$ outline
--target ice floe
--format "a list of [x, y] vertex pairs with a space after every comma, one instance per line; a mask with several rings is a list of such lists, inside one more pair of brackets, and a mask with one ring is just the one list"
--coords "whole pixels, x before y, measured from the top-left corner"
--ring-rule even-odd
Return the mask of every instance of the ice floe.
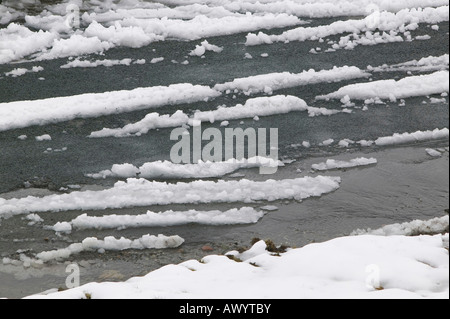
[[416, 236], [428, 234], [429, 235], [433, 235], [441, 233], [449, 233], [449, 216], [447, 216], [436, 218], [429, 220], [415, 220], [411, 222], [407, 222], [398, 224], [393, 224], [385, 226], [379, 229], [372, 230], [372, 229], [363, 230], [359, 229], [354, 231], [351, 235], [367, 235], [390, 236], [400, 235], [405, 236]]
[[91, 132], [90, 138], [139, 136], [147, 133], [151, 130], [162, 128], [180, 127], [184, 124], [193, 126], [197, 123], [206, 122], [214, 123], [249, 118], [255, 119], [260, 117], [281, 114], [285, 114], [296, 111], [308, 111], [309, 116], [330, 115], [336, 114], [341, 111], [331, 110], [325, 108], [309, 107], [304, 100], [293, 96], [280, 96], [262, 97], [247, 100], [245, 104], [241, 104], [231, 107], [226, 107], [222, 106], [215, 110], [210, 111], [196, 112], [190, 117], [182, 111], [178, 111], [172, 115], [161, 115], [155, 112], [147, 115], [140, 121], [126, 125], [122, 128], [111, 129], [105, 128], [99, 131]]
[[356, 67], [350, 66], [346, 66], [342, 67], [335, 67], [330, 70], [322, 70], [320, 71], [310, 70], [297, 74], [286, 72], [278, 73], [264, 74], [243, 78], [234, 79], [233, 81], [215, 85], [214, 89], [223, 92], [237, 92], [235, 91], [242, 92], [247, 95], [261, 93], [271, 93], [277, 90], [307, 85], [322, 83], [327, 83], [337, 82], [354, 79], [365, 78], [370, 77], [370, 74]]
[[58, 232], [71, 232], [74, 228], [75, 230], [96, 229], [121, 229], [144, 227], [165, 227], [192, 224], [211, 225], [215, 226], [224, 225], [252, 224], [256, 223], [264, 216], [264, 212], [259, 212], [252, 208], [248, 207], [237, 209], [233, 209], [225, 211], [199, 211], [195, 210], [183, 211], [168, 211], [157, 213], [149, 211], [145, 214], [135, 215], [116, 215], [90, 216], [83, 214], [68, 222], [63, 222], [55, 224], [52, 229]]
[[[139, 88], [127, 91], [115, 91], [111, 92], [87, 94], [65, 97], [52, 98], [40, 100], [11, 102], [7, 103], [0, 103], [0, 131], [2, 131], [36, 125], [43, 125], [72, 120], [76, 118], [88, 118], [146, 109], [156, 108], [168, 105], [172, 105], [202, 101], [219, 96], [220, 92], [214, 90], [209, 87], [189, 84], [175, 84], [168, 86], [161, 86], [145, 88]], [[15, 115], [21, 113], [20, 117]]]
[[88, 251], [96, 251], [100, 252], [111, 251], [121, 251], [131, 249], [143, 250], [144, 249], [159, 249], [176, 248], [184, 243], [184, 239], [178, 236], [171, 236], [169, 237], [162, 235], [155, 236], [151, 235], [145, 235], [140, 238], [132, 240], [122, 237], [119, 240], [111, 236], [106, 237], [102, 240], [92, 237], [86, 238], [80, 243], [74, 243], [65, 248], [50, 251], [46, 251], [36, 254], [36, 258], [44, 262], [48, 262], [54, 260], [64, 260], [75, 254]]
[[380, 99], [387, 99], [393, 101], [410, 97], [427, 96], [436, 94], [449, 93], [449, 71], [439, 71], [431, 74], [406, 77], [400, 80], [383, 80], [349, 85], [342, 88], [335, 92], [317, 97], [318, 100], [341, 99], [348, 96], [353, 100]]
[[321, 171], [337, 169], [342, 169], [366, 166], [377, 164], [378, 161], [374, 158], [364, 158], [363, 157], [359, 158], [353, 159], [349, 161], [341, 161], [330, 159], [323, 163], [315, 164], [312, 165], [312, 169], [317, 171]]
[[403, 133], [401, 134], [397, 133], [391, 136], [381, 137], [376, 140], [375, 144], [379, 146], [384, 146], [402, 144], [412, 143], [419, 142], [434, 140], [447, 139], [449, 138], [449, 131], [447, 127], [443, 129], [436, 129], [432, 131], [419, 131], [412, 133]]
[[42, 198], [32, 197], [6, 200], [0, 198], [0, 218], [7, 218], [15, 215], [44, 212], [56, 212], [72, 210], [102, 210], [110, 208], [139, 207], [157, 205], [183, 204], [218, 203], [253, 203], [259, 201], [266, 201], [271, 202], [282, 199], [303, 200], [312, 197], [317, 197], [337, 190], [340, 186], [341, 179], [337, 177], [318, 176], [281, 180], [269, 180], [261, 182], [257, 182], [244, 179], [237, 181], [196, 181], [188, 183], [181, 183], [171, 184], [159, 182], [153, 182], [143, 179], [129, 179], [125, 182], [119, 181], [112, 188], [100, 191], [73, 192], [69, 194], [47, 196]]
[[264, 166], [285, 166], [282, 162], [273, 160], [271, 158], [257, 157], [239, 160], [233, 159], [223, 162], [206, 162], [200, 161], [195, 164], [177, 164], [167, 161], [163, 161], [149, 162], [144, 164], [138, 168], [131, 164], [116, 164], [109, 170], [102, 171], [95, 174], [87, 174], [86, 176], [97, 179], [102, 179], [110, 177], [121, 178], [126, 178], [139, 177], [147, 179], [187, 179], [208, 178], [221, 177], [234, 172], [240, 169], [257, 168]]

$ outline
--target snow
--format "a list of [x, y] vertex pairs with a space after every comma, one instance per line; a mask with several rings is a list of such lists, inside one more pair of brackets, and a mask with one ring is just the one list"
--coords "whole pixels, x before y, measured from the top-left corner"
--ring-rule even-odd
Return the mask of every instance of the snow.
[[[241, 254], [234, 252], [228, 253], [235, 257], [233, 261], [225, 256], [210, 255], [200, 261], [192, 260], [176, 265], [169, 265], [150, 273], [143, 277], [136, 277], [124, 282], [89, 283], [80, 287], [60, 292], [30, 296], [29, 298], [49, 298], [60, 299], [64, 298], [83, 299], [88, 295], [92, 299], [103, 298], [125, 299], [146, 298], [171, 299], [175, 298], [188, 299], [247, 299], [249, 295], [256, 299], [283, 299], [324, 298], [371, 299], [379, 299], [394, 298], [398, 299], [433, 298], [448, 299], [449, 291], [448, 251], [444, 247], [444, 235], [410, 237], [402, 236], [381, 236], [365, 235], [338, 238], [327, 242], [308, 245], [302, 248], [292, 249], [280, 255], [273, 255], [266, 250], [266, 244], [262, 241], [258, 242], [248, 251]], [[238, 257], [243, 262], [236, 262]]]
[[381, 99], [388, 99], [392, 101], [394, 99], [402, 99], [412, 97], [433, 95], [434, 94], [449, 93], [449, 71], [439, 71], [431, 74], [407, 77], [397, 81], [393, 80], [383, 80], [349, 85], [342, 88], [335, 92], [317, 97], [318, 100], [341, 99], [347, 96], [354, 100]]
[[[249, 34], [247, 38], [247, 44], [271, 43], [275, 41], [318, 39], [342, 33], [357, 33], [374, 30], [378, 27], [382, 31], [403, 31], [414, 30], [419, 23], [435, 24], [448, 20], [448, 1], [440, 0], [428, 0], [425, 4], [416, 0], [402, 1], [396, 4], [375, 0], [364, 0], [363, 4], [352, 1], [301, 3], [286, 0], [271, 2], [224, 1], [205, 3], [176, 3], [176, 6], [155, 5], [139, 1], [131, 3], [111, 4], [102, 4], [107, 10], [103, 11], [97, 6], [89, 4], [88, 10], [81, 15], [81, 23], [87, 27], [83, 30], [71, 28], [67, 21], [64, 4], [47, 6], [47, 10], [36, 16], [25, 16], [26, 26], [10, 23], [7, 28], [0, 31], [0, 63], [7, 63], [29, 57], [33, 53], [36, 60], [44, 60], [89, 54], [99, 54], [116, 47], [140, 48], [155, 42], [173, 40], [194, 41], [208, 38], [276, 28], [291, 27], [306, 24], [298, 17], [327, 17], [368, 15], [367, 8], [375, 2], [380, 10], [380, 24], [371, 23], [373, 15], [361, 20], [338, 21], [328, 26], [294, 29], [277, 36], [270, 36], [261, 32], [257, 35]], [[19, 18], [22, 14], [0, 4], [0, 24], [6, 24]], [[206, 48], [201, 46], [194, 50], [195, 55], [203, 55]], [[426, 5], [426, 9], [415, 9]]]
[[198, 121], [214, 123], [216, 121], [233, 120], [266, 116], [281, 114], [284, 114], [295, 111], [308, 111], [310, 116], [323, 115], [331, 115], [337, 112], [323, 108], [309, 107], [304, 100], [301, 99], [294, 96], [277, 95], [277, 96], [249, 99], [244, 105], [240, 104], [230, 108], [224, 107], [220, 107], [215, 111], [196, 112], [193, 117], [193, 121], [197, 120]]
[[276, 211], [280, 209], [276, 206], [272, 205], [269, 205], [261, 207], [261, 210], [268, 211]]
[[102, 240], [92, 237], [84, 239], [81, 243], [76, 243], [64, 248], [51, 251], [45, 251], [37, 254], [36, 258], [44, 262], [48, 262], [54, 260], [61, 260], [69, 258], [71, 255], [78, 254], [85, 251], [121, 251], [131, 249], [136, 249], [140, 250], [147, 249], [161, 249], [174, 248], [178, 247], [184, 243], [184, 239], [178, 236], [173, 236], [169, 237], [162, 235], [155, 236], [151, 235], [145, 235], [140, 238], [132, 240], [122, 237], [119, 239], [112, 237], [106, 237]]
[[441, 157], [442, 155], [442, 153], [437, 150], [429, 148], [428, 148], [425, 150], [428, 155], [432, 157]]
[[44, 70], [44, 68], [40, 66], [35, 66], [30, 69], [22, 68], [18, 68], [11, 70], [13, 71], [7, 72], [6, 71], [5, 76], [18, 77], [23, 75], [27, 73], [36, 73], [40, 72]]
[[268, 35], [262, 32], [256, 34], [250, 32], [247, 36], [246, 45], [250, 46], [280, 42], [304, 41], [324, 38], [345, 33], [355, 34], [377, 30], [381, 32], [401, 31], [405, 32], [417, 29], [419, 23], [435, 24], [440, 22], [449, 21], [449, 5], [436, 8], [405, 9], [395, 13], [385, 12], [380, 12], [375, 24], [370, 16], [359, 20], [354, 20], [338, 21], [328, 25], [313, 27], [301, 27], [289, 30], [277, 35]]
[[372, 72], [396, 72], [401, 71], [406, 72], [410, 71], [412, 72], [416, 71], [421, 72], [426, 72], [437, 71], [448, 70], [449, 66], [449, 54], [445, 54], [438, 57], [431, 56], [422, 58], [423, 59], [410, 61], [394, 65], [385, 65], [373, 68], [372, 66], [367, 69]]
[[121, 229], [144, 227], [166, 227], [190, 224], [213, 225], [211, 226], [228, 225], [251, 224], [257, 223], [265, 214], [257, 211], [255, 209], [248, 207], [237, 209], [231, 209], [227, 211], [199, 211], [195, 210], [183, 211], [168, 211], [157, 213], [149, 211], [145, 214], [137, 215], [108, 215], [96, 217], [85, 214], [80, 215], [68, 223], [58, 223], [53, 226], [53, 230], [59, 232], [69, 232], [75, 229], [79, 230], [94, 229]]
[[449, 139], [449, 131], [447, 127], [443, 129], [436, 129], [432, 131], [419, 131], [412, 133], [407, 133], [399, 134], [397, 133], [392, 136], [388, 136], [379, 138], [374, 142], [378, 146], [387, 146], [392, 145], [412, 143], [432, 140]]
[[320, 144], [324, 146], [329, 146], [335, 142], [334, 139], [328, 139], [324, 141]]
[[1, 4], [0, 5], [0, 25], [6, 25], [24, 15], [20, 12]]
[[[92, 68], [100, 66], [109, 67], [120, 65], [126, 66], [130, 66], [132, 63], [135, 64], [142, 64], [142, 62], [138, 60], [137, 60], [133, 62], [133, 60], [129, 58], [124, 58], [126, 59], [118, 60], [100, 60], [92, 61], [76, 59], [66, 64], [61, 66], [61, 68], [65, 69], [72, 68]], [[145, 59], [144, 62], [145, 64]]]
[[122, 128], [113, 129], [107, 128], [91, 133], [90, 138], [115, 137], [127, 137], [135, 135], [138, 136], [146, 134], [151, 130], [162, 128], [180, 127], [185, 124], [193, 126], [196, 121], [205, 122], [223, 122], [233, 120], [266, 116], [281, 114], [285, 114], [296, 111], [308, 111], [309, 116], [328, 115], [333, 115], [340, 111], [330, 110], [323, 108], [310, 107], [302, 99], [292, 96], [280, 96], [262, 97], [247, 100], [244, 105], [240, 104], [232, 107], [221, 107], [212, 111], [195, 112], [191, 118], [182, 111], [178, 111], [172, 115], [161, 115], [157, 113], [151, 113], [147, 115], [140, 121], [126, 125]]
[[147, 179], [185, 179], [208, 178], [221, 177], [234, 172], [240, 169], [257, 168], [265, 166], [285, 166], [280, 162], [275, 162], [272, 158], [254, 157], [253, 158], [240, 160], [232, 159], [222, 162], [206, 162], [200, 161], [196, 164], [177, 164], [167, 161], [148, 162], [138, 168], [130, 164], [113, 165], [112, 170], [106, 170], [96, 174], [87, 174], [86, 176], [97, 179], [103, 179], [108, 177], [129, 178], [138, 176]]
[[41, 30], [36, 32], [31, 31], [25, 27], [12, 22], [5, 28], [0, 30], [0, 64], [5, 64], [13, 61], [22, 59], [34, 53], [46, 48], [50, 47], [57, 36], [53, 33], [47, 32]]
[[295, 1], [289, 0], [267, 1], [249, 1], [241, 0], [239, 1], [227, 1], [225, 8], [235, 11], [239, 10], [243, 12], [249, 11], [258, 13], [265, 12], [290, 14], [301, 17], [314, 18], [358, 16], [364, 16], [370, 13], [369, 8], [374, 7], [381, 11], [397, 12], [403, 9], [418, 7], [436, 7], [444, 5], [448, 5], [448, 1], [444, 0], [415, 0], [391, 1], [391, 2], [380, 0], [349, 0], [345, 1], [317, 0]]
[[154, 58], [149, 62], [152, 64], [154, 64], [164, 61], [164, 57], [160, 57], [158, 58]]
[[109, 128], [104, 128], [98, 131], [92, 132], [89, 137], [92, 138], [115, 137], [128, 137], [133, 135], [138, 136], [146, 134], [151, 130], [163, 128], [167, 128], [180, 127], [185, 124], [189, 123], [189, 117], [182, 111], [178, 111], [172, 115], [161, 115], [155, 112], [147, 114], [141, 121], [134, 123], [128, 124], [122, 128], [111, 129]]
[[0, 64], [20, 60], [36, 52], [36, 60], [45, 60], [90, 54], [99, 54], [116, 47], [123, 47], [140, 48], [155, 42], [175, 39], [180, 40], [197, 40], [214, 36], [227, 35], [258, 30], [298, 25], [303, 22], [297, 17], [285, 14], [266, 14], [262, 15], [242, 14], [227, 14], [216, 17], [211, 17], [201, 14], [193, 15], [187, 19], [168, 19], [166, 15], [159, 18], [150, 17], [136, 18], [133, 13], [129, 14], [124, 11], [110, 12], [102, 15], [93, 12], [82, 14], [82, 23], [89, 25], [83, 31], [79, 30], [74, 31], [67, 24], [65, 13], [52, 15], [46, 11], [40, 15], [26, 18], [27, 26], [41, 31], [34, 32], [24, 26], [20, 26], [12, 23], [4, 30], [0, 30]]
[[378, 161], [374, 158], [369, 158], [371, 159], [360, 157], [362, 158], [351, 159], [353, 160], [347, 161], [341, 161], [330, 159], [323, 163], [316, 164], [312, 165], [312, 169], [317, 171], [321, 171], [337, 169], [353, 168], [356, 167], [367, 166], [377, 164]]
[[356, 67], [343, 66], [345, 67], [335, 67], [330, 70], [322, 70], [320, 71], [310, 70], [297, 74], [286, 72], [278, 73], [264, 74], [243, 78], [234, 79], [233, 81], [215, 85], [214, 88], [219, 91], [224, 92], [228, 90], [233, 91], [237, 90], [242, 92], [247, 95], [256, 94], [264, 92], [270, 87], [269, 93], [277, 90], [320, 83], [329, 83], [361, 78], [365, 78], [371, 75]]
[[25, 219], [29, 221], [28, 226], [32, 226], [36, 224], [42, 223], [44, 221], [39, 215], [35, 214], [30, 214], [26, 216]]
[[[0, 131], [22, 128], [34, 125], [43, 125], [72, 120], [76, 118], [86, 118], [128, 112], [145, 109], [156, 108], [167, 105], [172, 105], [202, 101], [219, 96], [220, 93], [206, 86], [193, 85], [189, 84], [176, 84], [168, 86], [161, 86], [109, 92], [77, 95], [73, 96], [53, 98], [31, 101], [21, 101], [5, 103], [0, 103]], [[18, 112], [22, 115], [19, 117], [15, 116]]]
[[223, 51], [223, 48], [215, 45], [209, 44], [207, 40], [206, 40], [202, 42], [201, 41], [201, 45], [197, 45], [196, 48], [189, 53], [190, 56], [196, 56], [200, 57], [204, 55], [207, 51], [211, 51], [217, 53], [219, 53]]
[[46, 134], [45, 134], [41, 136], [37, 136], [36, 135], [35, 140], [40, 142], [43, 141], [51, 141], [52, 139], [50, 135]]
[[352, 232], [352, 236], [360, 235], [364, 235], [391, 236], [399, 235], [406, 236], [416, 236], [425, 234], [432, 235], [449, 232], [449, 216], [435, 218], [430, 220], [422, 221], [424, 220], [415, 220], [411, 222], [407, 222], [399, 224], [394, 224], [385, 226], [379, 229], [374, 230], [370, 229], [364, 230], [359, 229]]
[[196, 181], [188, 183], [180, 183], [172, 184], [157, 182], [153, 182], [143, 179], [129, 179], [125, 182], [119, 181], [112, 188], [100, 191], [73, 192], [69, 194], [53, 195], [40, 198], [31, 196], [26, 198], [5, 200], [0, 198], [0, 218], [8, 218], [15, 215], [44, 212], [56, 212], [72, 210], [101, 210], [117, 208], [150, 206], [157, 205], [215, 203], [252, 203], [256, 201], [267, 201], [272, 202], [276, 200], [287, 199], [303, 200], [312, 197], [317, 197], [337, 190], [340, 186], [341, 179], [337, 177], [318, 176], [281, 180], [269, 180], [262, 182], [256, 182], [244, 179], [237, 181]]

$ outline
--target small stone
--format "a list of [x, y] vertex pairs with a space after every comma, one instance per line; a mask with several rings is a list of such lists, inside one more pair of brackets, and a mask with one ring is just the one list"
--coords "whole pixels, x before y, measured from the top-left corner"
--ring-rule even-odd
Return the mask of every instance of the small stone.
[[210, 245], [206, 245], [202, 247], [202, 251], [206, 252], [210, 252], [214, 250], [213, 247], [210, 246]]

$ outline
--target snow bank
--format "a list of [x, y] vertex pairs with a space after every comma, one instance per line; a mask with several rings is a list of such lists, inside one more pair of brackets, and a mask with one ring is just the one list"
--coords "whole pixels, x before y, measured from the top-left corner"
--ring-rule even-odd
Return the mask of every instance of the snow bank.
[[177, 164], [167, 161], [161, 161], [145, 163], [139, 168], [129, 164], [114, 165], [110, 170], [106, 170], [96, 174], [87, 174], [86, 176], [97, 179], [102, 179], [110, 177], [123, 178], [130, 178], [138, 176], [147, 179], [188, 179], [221, 177], [234, 172], [240, 169], [257, 168], [271, 166], [284, 166], [283, 162], [275, 162], [272, 158], [254, 157], [253, 158], [240, 160], [233, 159], [223, 162], [206, 162], [200, 161], [196, 164]]
[[155, 236], [151, 235], [145, 235], [138, 239], [132, 240], [123, 237], [119, 239], [112, 237], [105, 237], [102, 241], [94, 237], [84, 239], [81, 243], [72, 244], [66, 248], [50, 251], [41, 252], [36, 255], [36, 258], [44, 262], [48, 262], [54, 260], [63, 260], [68, 258], [72, 255], [88, 251], [97, 251], [101, 252], [108, 251], [121, 251], [131, 249], [143, 250], [144, 249], [159, 249], [176, 248], [180, 246], [184, 243], [184, 239], [178, 236], [173, 236], [169, 237], [162, 235]]
[[405, 223], [388, 225], [376, 230], [369, 229], [365, 230], [358, 229], [351, 234], [352, 236], [359, 235], [363, 235], [370, 234], [368, 235], [387, 236], [393, 236], [397, 235], [408, 236], [431, 235], [449, 232], [449, 215], [446, 216], [425, 221], [421, 220], [415, 220], [411, 222], [407, 222]]
[[[79, 216], [70, 222], [65, 232], [75, 229], [83, 230], [88, 229], [120, 229], [144, 227], [165, 227], [189, 224], [197, 224], [218, 226], [223, 225], [255, 224], [264, 216], [264, 212], [259, 212], [252, 208], [248, 207], [239, 209], [232, 209], [224, 212], [220, 211], [199, 211], [195, 210], [183, 211], [168, 211], [160, 213], [156, 213], [149, 211], [145, 214], [139, 215], [107, 215], [99, 217], [89, 216], [85, 214]], [[61, 227], [57, 224], [52, 228], [56, 231], [60, 231]]]
[[339, 161], [331, 159], [328, 160], [324, 163], [316, 164], [312, 165], [312, 169], [317, 171], [321, 171], [337, 169], [353, 168], [356, 167], [367, 166], [377, 164], [378, 161], [374, 158], [366, 159], [368, 158], [357, 158], [349, 161]]
[[206, 86], [196, 86], [189, 84], [175, 84], [166, 87], [162, 86], [145, 88], [139, 88], [128, 91], [118, 91], [53, 98], [31, 101], [24, 101], [5, 103], [0, 103], [0, 131], [26, 127], [34, 125], [43, 125], [72, 120], [76, 118], [86, 118], [128, 112], [145, 109], [155, 108], [167, 105], [171, 105], [201, 101], [217, 97], [220, 93]]
[[240, 104], [233, 107], [220, 107], [216, 110], [211, 111], [197, 112], [191, 117], [190, 117], [180, 110], [172, 115], [161, 115], [157, 113], [149, 113], [145, 118], [138, 122], [129, 124], [121, 128], [112, 129], [107, 128], [91, 133], [90, 138], [115, 137], [120, 137], [139, 136], [147, 133], [151, 130], [162, 128], [166, 128], [179, 127], [185, 124], [193, 126], [197, 122], [207, 122], [226, 121], [249, 118], [253, 118], [281, 114], [285, 114], [296, 111], [308, 111], [310, 116], [327, 115], [332, 115], [340, 112], [338, 111], [321, 108], [310, 107], [302, 99], [292, 96], [281, 96], [264, 97], [249, 99], [244, 105]]
[[341, 99], [347, 96], [353, 99], [359, 100], [374, 99], [388, 99], [395, 101], [398, 99], [421, 96], [426, 96], [435, 94], [448, 93], [449, 91], [449, 71], [440, 71], [432, 74], [407, 77], [398, 81], [392, 80], [383, 80], [364, 83], [360, 83], [346, 86], [333, 93], [317, 97], [318, 100]]
[[431, 140], [448, 139], [449, 137], [449, 132], [448, 127], [440, 130], [436, 129], [433, 131], [419, 131], [412, 133], [395, 134], [392, 136], [388, 136], [379, 138], [375, 141], [376, 145], [381, 146], [385, 146], [411, 143], [427, 141]]
[[396, 13], [384, 12], [379, 12], [374, 24], [374, 17], [370, 16], [364, 19], [356, 20], [337, 21], [329, 25], [314, 27], [303, 27], [297, 28], [284, 32], [279, 35], [268, 35], [262, 32], [255, 34], [251, 33], [247, 35], [246, 45], [250, 46], [254, 45], [269, 44], [277, 42], [304, 41], [313, 40], [346, 33], [356, 34], [369, 31], [374, 31], [378, 30], [382, 32], [397, 31], [405, 32], [417, 29], [419, 23], [425, 23], [434, 24], [446, 21], [449, 21], [449, 6], [443, 6], [438, 8], [412, 9], [408, 9], [402, 10]]
[[448, 252], [443, 246], [443, 235], [414, 237], [397, 236], [387, 237], [366, 235], [340, 238], [323, 243], [311, 244], [299, 249], [292, 249], [280, 256], [269, 253], [264, 242], [258, 242], [248, 251], [241, 254], [234, 252], [228, 253], [243, 261], [239, 263], [224, 256], [206, 256], [201, 262], [193, 260], [177, 265], [170, 265], [150, 273], [143, 277], [136, 277], [122, 283], [90, 283], [74, 289], [42, 295], [34, 295], [29, 298], [62, 298], [85, 299], [88, 294], [90, 298], [115, 298], [202, 299], [266, 299], [342, 298], [349, 299], [375, 299], [436, 298], [449, 299], [449, 267]]
[[182, 204], [219, 203], [234, 203], [238, 202], [251, 203], [258, 201], [272, 201], [284, 199], [302, 200], [311, 197], [317, 197], [337, 190], [340, 186], [340, 177], [331, 177], [317, 176], [283, 180], [269, 180], [262, 182], [256, 182], [248, 180], [230, 181], [196, 181], [189, 183], [182, 183], [172, 184], [148, 181], [144, 179], [129, 179], [125, 182], [117, 182], [113, 188], [100, 191], [73, 192], [69, 194], [47, 196], [42, 198], [33, 197], [5, 200], [0, 198], [0, 218], [6, 218], [16, 215], [43, 212], [55, 212], [73, 210], [100, 210], [129, 207], [137, 207], [159, 205]]
[[229, 91], [240, 91], [248, 95], [262, 93], [271, 93], [277, 90], [301, 86], [326, 82], [331, 83], [354, 79], [369, 77], [371, 75], [355, 67], [343, 66], [345, 67], [335, 67], [331, 70], [323, 70], [319, 71], [311, 70], [303, 72], [299, 74], [293, 74], [288, 72], [265, 74], [243, 78], [236, 79], [230, 82], [215, 85], [214, 89], [222, 92]]

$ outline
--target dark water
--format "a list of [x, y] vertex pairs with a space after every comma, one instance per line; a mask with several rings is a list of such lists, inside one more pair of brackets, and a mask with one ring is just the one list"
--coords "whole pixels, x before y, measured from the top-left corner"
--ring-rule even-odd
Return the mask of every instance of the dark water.
[[[365, 148], [353, 147], [349, 150], [333, 147], [318, 147], [319, 143], [330, 138], [338, 141], [345, 138], [354, 140], [371, 139], [395, 133], [449, 127], [449, 103], [423, 104], [428, 98], [408, 98], [404, 107], [394, 103], [369, 107], [369, 111], [356, 110], [352, 113], [310, 118], [303, 112], [245, 121], [231, 121], [230, 127], [254, 127], [279, 128], [281, 157], [296, 160], [270, 178], [280, 179], [310, 175], [311, 164], [322, 162], [328, 158], [349, 159], [361, 156], [378, 158], [378, 165], [360, 169], [327, 172], [326, 174], [341, 176], [343, 181], [340, 190], [317, 199], [310, 199], [301, 203], [288, 201], [274, 203], [280, 210], [267, 214], [258, 224], [245, 226], [213, 227], [193, 225], [165, 228], [143, 228], [118, 231], [81, 231], [62, 238], [37, 226], [28, 226], [21, 216], [2, 221], [0, 227], [0, 257], [18, 258], [19, 249], [32, 253], [64, 247], [92, 236], [100, 238], [107, 236], [134, 238], [147, 234], [179, 235], [187, 240], [180, 249], [159, 251], [132, 251], [100, 255], [85, 253], [70, 259], [82, 267], [82, 282], [126, 279], [132, 276], [143, 275], [161, 266], [203, 256], [202, 245], [211, 244], [217, 254], [248, 245], [253, 237], [270, 238], [279, 243], [298, 247], [314, 241], [321, 241], [348, 234], [356, 228], [375, 228], [387, 224], [442, 216], [448, 205], [448, 152], [440, 159], [431, 159], [425, 152], [425, 147], [448, 147], [448, 141], [438, 141], [417, 145], [383, 148]], [[424, 26], [416, 34], [433, 34], [431, 40], [364, 47], [360, 46], [352, 51], [341, 50], [334, 53], [313, 55], [307, 52], [321, 45], [316, 42], [265, 45], [254, 47], [245, 47], [245, 34], [207, 39], [210, 43], [225, 47], [221, 54], [207, 53], [205, 60], [186, 56], [201, 41], [187, 42], [169, 41], [138, 49], [121, 48], [108, 51], [104, 57], [92, 56], [91, 59], [147, 59], [146, 65], [116, 66], [111, 68], [59, 69], [68, 59], [0, 66], [0, 75], [17, 67], [43, 66], [45, 70], [39, 73], [30, 73], [18, 78], [4, 77], [0, 79], [0, 102], [34, 99], [183, 83], [211, 85], [253, 75], [286, 71], [298, 73], [312, 68], [316, 71], [349, 64], [364, 69], [369, 65], [395, 64], [432, 55], [439, 56], [448, 53], [448, 23], [442, 23], [438, 33]], [[73, 184], [80, 185], [86, 189], [110, 187], [116, 180], [94, 181], [83, 176], [126, 162], [139, 165], [145, 162], [168, 159], [172, 145], [169, 139], [170, 130], [152, 131], [145, 136], [122, 139], [87, 139], [87, 135], [104, 127], [118, 127], [141, 120], [151, 110], [90, 119], [78, 120], [40, 127], [32, 127], [0, 133], [0, 197], [16, 197], [31, 194], [45, 194]], [[0, 264], [0, 297], [17, 298], [52, 288], [64, 286], [66, 264], [52, 264], [40, 269]], [[335, 91], [341, 87], [362, 80], [355, 80], [299, 87], [274, 92], [298, 96], [312, 106], [342, 109], [339, 102], [315, 102], [314, 97]], [[180, 108], [186, 112], [201, 109], [213, 109], [222, 104], [229, 106], [245, 102], [247, 96], [229, 94], [208, 102], [160, 108], [158, 112], [169, 115]], [[230, 209], [239, 205], [221, 204], [214, 205], [155, 207], [136, 208], [88, 213], [95, 216], [113, 213], [142, 214], [148, 209], [155, 211], [197, 209]], [[39, 214], [48, 226], [75, 218], [80, 212]], [[404, 73], [374, 73], [373, 80], [405, 77]], [[260, 180], [265, 178], [251, 170], [242, 172], [249, 179]], [[50, 133], [52, 141], [37, 143], [33, 137]], [[314, 146], [310, 149], [289, 147], [308, 140]], [[66, 152], [43, 154], [47, 148], [60, 149], [67, 146]], [[148, 63], [154, 57], [164, 57], [165, 61], [155, 64]], [[39, 190], [24, 190], [24, 182], [30, 183]], [[329, 18], [311, 22], [315, 24], [331, 23]], [[174, 64], [172, 60], [183, 61], [189, 59], [189, 65]], [[16, 138], [26, 134], [28, 139], [22, 142]], [[254, 59], [244, 59], [244, 53], [250, 53]], [[269, 53], [267, 58], [259, 57], [263, 53]], [[268, 203], [257, 203], [256, 208]]]

